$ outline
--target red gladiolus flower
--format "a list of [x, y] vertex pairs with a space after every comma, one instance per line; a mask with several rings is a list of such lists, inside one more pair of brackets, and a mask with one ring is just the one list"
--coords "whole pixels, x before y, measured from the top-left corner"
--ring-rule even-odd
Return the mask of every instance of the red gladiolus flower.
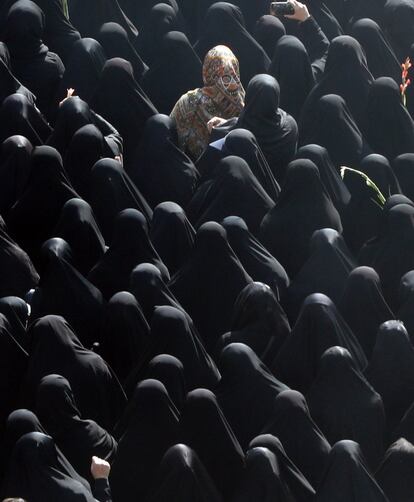
[[407, 87], [411, 84], [411, 80], [408, 78], [408, 74], [409, 70], [412, 66], [411, 61], [409, 57], [407, 57], [404, 63], [401, 64], [402, 72], [402, 83], [400, 86], [400, 88], [402, 99], [404, 106], [406, 106], [406, 93]]

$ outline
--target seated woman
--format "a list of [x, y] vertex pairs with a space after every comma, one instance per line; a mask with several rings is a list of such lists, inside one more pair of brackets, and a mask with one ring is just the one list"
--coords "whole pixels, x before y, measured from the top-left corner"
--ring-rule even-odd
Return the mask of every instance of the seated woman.
[[227, 120], [238, 116], [244, 107], [244, 90], [240, 81], [239, 64], [233, 53], [228, 47], [220, 45], [210, 50], [205, 57], [203, 67], [203, 75], [204, 87], [189, 91], [180, 98], [174, 107], [170, 115], [176, 123], [180, 148], [186, 152], [191, 158], [196, 159], [203, 153], [209, 142], [209, 121], [217, 116]]
[[37, 97], [37, 106], [49, 121], [56, 111], [58, 104], [55, 98], [59, 84], [65, 69], [61, 60], [57, 54], [49, 51], [47, 46], [43, 44], [43, 36], [45, 29], [45, 19], [42, 10], [34, 3], [29, 0], [20, 0], [12, 5], [8, 13], [3, 40], [6, 44], [10, 52], [13, 75]]

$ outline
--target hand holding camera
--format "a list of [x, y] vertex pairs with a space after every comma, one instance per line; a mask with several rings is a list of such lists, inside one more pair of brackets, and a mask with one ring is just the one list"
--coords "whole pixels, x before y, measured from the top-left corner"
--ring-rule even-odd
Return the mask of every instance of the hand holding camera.
[[310, 16], [307, 6], [301, 3], [296, 0], [290, 0], [286, 2], [272, 2], [270, 6], [270, 13], [275, 16], [281, 16], [285, 17], [289, 19], [295, 19], [302, 22], [309, 18]]

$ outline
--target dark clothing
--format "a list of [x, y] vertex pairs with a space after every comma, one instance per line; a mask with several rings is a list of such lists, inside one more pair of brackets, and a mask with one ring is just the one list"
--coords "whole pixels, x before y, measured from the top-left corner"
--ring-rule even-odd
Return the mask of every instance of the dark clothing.
[[78, 96], [88, 104], [98, 83], [106, 58], [103, 48], [97, 41], [91, 38], [84, 38], [75, 42], [65, 63], [65, 70], [58, 91], [58, 100], [60, 101], [67, 97], [67, 89], [71, 88], [75, 89], [76, 96]]
[[349, 440], [343, 440], [335, 444], [332, 449], [329, 456], [327, 468], [321, 484], [319, 487], [315, 501], [318, 502], [351, 502], [389, 502], [387, 498], [372, 476], [366, 464], [360, 447], [356, 442]]
[[156, 488], [151, 496], [147, 500], [150, 502], [181, 502], [185, 500], [203, 502], [222, 502], [223, 499], [206, 469], [198, 457], [196, 452], [187, 446], [182, 444], [177, 444], [168, 449], [163, 458], [158, 469], [158, 473], [156, 479]]
[[96, 456], [111, 463], [116, 455], [117, 444], [113, 437], [95, 422], [81, 416], [73, 393], [70, 384], [67, 379], [58, 375], [48, 375], [41, 379], [38, 387], [36, 399], [36, 412], [41, 422], [71, 464], [79, 474], [92, 483], [93, 479], [90, 472], [90, 465], [92, 456]]
[[117, 129], [123, 138], [125, 154], [128, 160], [134, 153], [137, 143], [141, 138], [146, 120], [158, 112], [134, 78], [133, 68], [130, 62], [117, 57], [109, 60], [104, 65], [100, 79], [91, 100], [91, 106], [97, 113], [101, 115]]
[[114, 230], [114, 223], [116, 218], [120, 211], [131, 208], [140, 211], [145, 217], [148, 223], [151, 219], [152, 215], [152, 211], [147, 202], [124, 170], [122, 166], [117, 160], [105, 158], [96, 162], [91, 171], [90, 197], [89, 201], [93, 209], [103, 235], [108, 244], [110, 244]]
[[135, 209], [125, 209], [118, 214], [114, 220], [112, 236], [110, 243], [110, 247], [88, 274], [88, 278], [102, 293], [108, 301], [114, 294], [128, 289], [131, 272], [138, 265], [142, 263], [151, 263], [159, 268], [164, 281], [168, 282], [170, 276], [168, 270], [159, 257], [150, 240], [148, 233], [148, 224], [144, 215]]
[[241, 81], [245, 87], [255, 75], [266, 72], [270, 64], [270, 59], [262, 48], [249, 33], [246, 28], [242, 12], [237, 6], [224, 2], [217, 2], [209, 8], [204, 19], [200, 32], [200, 36], [194, 47], [201, 60], [203, 60], [208, 51], [215, 46], [220, 45], [225, 45], [230, 47], [239, 61]]
[[368, 67], [374, 78], [377, 78], [385, 76], [393, 78], [399, 84], [401, 80], [401, 66], [394, 52], [385, 35], [378, 24], [372, 19], [359, 19], [352, 25], [351, 32], [352, 36], [360, 43], [364, 50], [366, 55]]
[[366, 137], [369, 144], [374, 151], [385, 156], [391, 161], [396, 157], [401, 154], [414, 152], [414, 122], [401, 100], [401, 93], [398, 85], [394, 80], [389, 77], [379, 77], [372, 85], [369, 92], [367, 103], [367, 110], [368, 124], [366, 133]]
[[134, 156], [127, 169], [132, 180], [141, 191], [152, 208], [165, 201], [172, 201], [184, 207], [190, 200], [198, 185], [199, 173], [190, 158], [177, 147], [177, 132], [172, 119], [165, 115], [158, 114], [149, 118], [146, 122], [141, 139], [136, 148]]
[[302, 109], [302, 114], [299, 125], [301, 144], [306, 144], [306, 135], [310, 134], [314, 126], [317, 122], [316, 107], [320, 98], [328, 94], [337, 94], [343, 98], [356, 122], [357, 126], [363, 129], [367, 121], [365, 109], [370, 86], [373, 81], [373, 77], [368, 68], [366, 58], [362, 48], [358, 41], [349, 36], [341, 36], [334, 39], [330, 45], [324, 73], [319, 82], [310, 93]]
[[218, 343], [217, 352], [221, 352], [222, 348], [232, 343], [242, 343], [250, 347], [262, 361], [266, 365], [271, 369], [275, 358], [282, 345], [290, 335], [290, 326], [286, 315], [269, 286], [259, 282], [255, 282], [246, 286], [238, 296], [234, 306], [231, 330], [220, 338]]
[[97, 38], [102, 45], [108, 59], [119, 57], [124, 59], [130, 62], [133, 68], [135, 80], [140, 83], [147, 72], [149, 68], [136, 51], [133, 45], [129, 39], [126, 31], [120, 24], [113, 22], [109, 22], [102, 25], [99, 31]]
[[263, 430], [263, 433], [271, 434], [280, 439], [289, 457], [314, 487], [318, 487], [323, 477], [331, 447], [327, 440], [311, 416], [305, 397], [299, 392], [292, 390], [288, 390], [280, 393], [274, 402], [274, 410], [273, 415]]
[[356, 441], [360, 446], [366, 460], [372, 471], [376, 469], [382, 457], [384, 444], [385, 415], [382, 397], [370, 386], [348, 350], [338, 346], [330, 348], [324, 352], [318, 363], [318, 371], [308, 393], [307, 398], [311, 414], [331, 444], [344, 439], [350, 439]]
[[30, 254], [33, 259], [38, 259], [41, 246], [45, 240], [51, 237], [60, 215], [61, 210], [67, 201], [78, 196], [68, 180], [62, 164], [62, 159], [59, 153], [53, 148], [49, 146], [41, 146], [34, 149], [31, 158], [31, 169], [24, 192], [10, 210], [8, 218], [8, 224], [12, 234], [23, 248]]
[[338, 303], [338, 308], [359, 342], [365, 353], [366, 357], [370, 360], [375, 343], [379, 326], [385, 321], [396, 318], [384, 298], [382, 291], [380, 279], [375, 270], [369, 267], [357, 267], [349, 275], [345, 283], [340, 301]]
[[398, 321], [387, 321], [379, 327], [376, 341], [369, 364], [365, 372], [368, 380], [382, 397], [387, 418], [387, 429], [389, 433], [393, 431], [414, 400], [414, 373], [413, 369], [414, 359], [414, 346], [403, 324]]
[[246, 161], [233, 155], [224, 158], [218, 164], [211, 179], [201, 184], [187, 206], [187, 215], [196, 228], [207, 222], [214, 221], [219, 222], [229, 216], [237, 216], [243, 218], [252, 234], [257, 235], [261, 221], [268, 211], [274, 207], [274, 202], [254, 175]]
[[47, 44], [51, 51], [55, 52], [65, 63], [72, 51], [73, 45], [81, 38], [80, 34], [65, 15], [62, 2], [58, 0], [35, 0], [35, 3], [40, 7], [44, 14], [45, 18], [45, 29], [43, 35], [44, 42]]
[[[186, 264], [180, 269], [172, 279], [170, 283], [171, 290], [192, 318], [208, 350], [214, 347], [218, 338], [230, 329], [230, 321], [233, 305], [240, 291], [252, 280], [245, 270], [229, 244], [226, 233], [223, 227], [217, 223], [211, 221], [202, 225], [196, 235], [195, 244], [190, 257]], [[218, 291], [216, 286], [220, 283], [223, 277], [227, 278]]]
[[4, 39], [10, 51], [13, 71], [18, 79], [36, 96], [38, 108], [49, 118], [53, 116], [57, 108], [57, 91], [65, 69], [61, 60], [57, 54], [50, 52], [47, 46], [42, 43], [45, 27], [45, 17], [41, 9], [34, 3], [29, 0], [18, 0], [10, 9], [7, 17], [5, 34]]
[[[156, 380], [143, 380], [137, 386], [123, 417], [117, 426], [116, 434], [119, 439], [117, 456], [112, 466], [110, 477], [111, 486], [115, 500], [127, 500], [131, 497], [135, 500], [143, 500], [153, 492], [156, 480], [156, 473], [163, 456], [168, 449], [178, 441], [178, 412], [170, 398], [166, 389], [162, 383]], [[145, 457], [145, 462], [141, 461]]]
[[321, 180], [318, 169], [312, 161], [305, 159], [299, 159], [289, 163], [281, 194], [275, 205], [263, 219], [261, 224], [260, 237], [263, 244], [280, 262], [284, 267], [291, 279], [296, 275], [305, 262], [309, 255], [309, 242], [314, 231], [323, 228], [331, 228], [341, 232], [342, 226], [339, 214], [332, 202]]
[[155, 207], [153, 214], [150, 231], [150, 239], [161, 258], [167, 267], [171, 275], [175, 274], [187, 260], [194, 245], [195, 231], [193, 227], [187, 218], [185, 212], [178, 204], [171, 202], [164, 202]]
[[72, 257], [73, 253], [68, 243], [60, 238], [54, 238], [46, 241], [42, 246], [40, 258], [41, 270], [41, 278], [32, 298], [32, 306], [34, 318], [52, 314], [57, 314], [63, 316], [75, 330], [85, 348], [92, 348], [93, 344], [101, 340], [102, 316], [104, 308], [104, 302], [101, 292], [88, 281], [75, 267]]
[[359, 371], [363, 371], [367, 364], [367, 360], [363, 351], [357, 340], [331, 300], [323, 294], [311, 294], [304, 302], [291, 334], [279, 352], [275, 364], [275, 373], [277, 377], [296, 390], [307, 392], [317, 374], [319, 361], [323, 353], [332, 346], [339, 346], [348, 350], [351, 354], [355, 364]]
[[[81, 415], [95, 421], [110, 432], [119, 418], [126, 404], [126, 398], [118, 381], [101, 357], [83, 347], [67, 322], [60, 316], [50, 315], [34, 321], [29, 330], [29, 334], [31, 338], [30, 353], [30, 361], [25, 381], [25, 392], [26, 402], [33, 405], [35, 401], [37, 387], [43, 377], [52, 374], [59, 374], [68, 380], [72, 388]], [[52, 359], [49, 354], [55, 354]]]
[[296, 151], [298, 136], [297, 124], [293, 117], [280, 108], [280, 87], [275, 78], [268, 75], [260, 74], [253, 77], [247, 88], [244, 108], [237, 122], [237, 127], [247, 129], [253, 133], [269, 164], [271, 171], [279, 182], [284, 178], [286, 166], [293, 158]]
[[246, 448], [250, 441], [260, 433], [271, 418], [273, 413], [274, 403], [275, 398], [284, 390], [288, 390], [287, 386], [272, 375], [268, 369], [248, 346], [241, 343], [232, 343], [222, 350], [219, 361], [219, 367], [222, 377], [216, 392], [219, 402], [227, 419], [242, 447]]
[[91, 269], [102, 257], [106, 251], [105, 242], [97, 223], [90, 205], [82, 199], [70, 199], [63, 207], [55, 231], [55, 236], [60, 237], [68, 243], [71, 249], [73, 256], [72, 256], [75, 267], [81, 274], [86, 275]]

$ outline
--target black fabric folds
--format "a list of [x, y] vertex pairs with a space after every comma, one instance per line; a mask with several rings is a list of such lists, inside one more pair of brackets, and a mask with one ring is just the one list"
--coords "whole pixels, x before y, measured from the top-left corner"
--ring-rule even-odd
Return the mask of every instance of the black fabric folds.
[[301, 131], [301, 141], [303, 144], [314, 143], [321, 145], [327, 149], [333, 162], [338, 168], [342, 166], [357, 168], [362, 158], [372, 152], [366, 142], [362, 133], [351, 114], [346, 102], [341, 96], [334, 94], [326, 94], [316, 101], [313, 108], [315, 121], [312, 125], [311, 129], [305, 131]]
[[401, 77], [401, 69], [400, 64], [394, 52], [385, 35], [378, 24], [372, 19], [363, 18], [358, 20], [352, 25], [351, 32], [352, 36], [360, 43], [364, 50], [366, 55], [368, 67], [375, 78], [386, 76], [392, 78], [398, 83], [400, 83]]
[[243, 218], [252, 233], [257, 234], [260, 223], [267, 212], [273, 208], [274, 203], [253, 173], [246, 161], [239, 157], [231, 155], [221, 160], [218, 164], [213, 178], [200, 185], [187, 207], [187, 215], [196, 228], [209, 221], [219, 222], [228, 216], [238, 216]]
[[200, 32], [200, 36], [194, 47], [195, 50], [202, 61], [210, 49], [218, 45], [226, 45], [233, 51], [239, 62], [240, 66], [241, 81], [245, 87], [255, 75], [266, 72], [270, 64], [270, 60], [263, 49], [249, 33], [246, 28], [244, 18], [241, 10], [235, 5], [225, 2], [216, 2], [208, 10], [202, 24]]
[[6, 496], [18, 497], [22, 496], [34, 502], [40, 502], [46, 499], [57, 500], [64, 502], [95, 502], [89, 486], [87, 487], [79, 481], [79, 477], [72, 466], [59, 452], [52, 438], [40, 432], [33, 432], [23, 435], [16, 444], [10, 464], [10, 471], [5, 486], [5, 492]]
[[[175, 104], [183, 94], [189, 90], [203, 87], [202, 72], [202, 65], [198, 56], [194, 51], [189, 41], [184, 33], [177, 31], [169, 31], [164, 35], [160, 41], [160, 47], [156, 58], [152, 64], [150, 69], [145, 75], [142, 84], [145, 91], [160, 113], [170, 114]], [[168, 86], [166, 86], [160, 84], [168, 80]]]
[[118, 57], [122, 58], [130, 62], [133, 68], [135, 80], [140, 84], [144, 76], [148, 72], [148, 67], [137, 52], [129, 39], [126, 31], [120, 24], [113, 22], [109, 22], [102, 25], [99, 31], [97, 38], [102, 45], [108, 58], [108, 59]]
[[357, 340], [331, 300], [327, 296], [320, 294], [311, 294], [304, 302], [291, 334], [277, 355], [275, 372], [276, 376], [296, 390], [303, 392], [307, 391], [316, 375], [320, 358], [325, 351], [333, 346], [341, 346], [350, 352], [357, 367], [361, 371], [366, 367], [367, 361], [363, 351]]
[[81, 274], [86, 275], [91, 269], [103, 256], [106, 249], [104, 240], [93, 213], [92, 209], [88, 203], [81, 199], [70, 199], [63, 207], [56, 227], [54, 233], [56, 237], [60, 237], [68, 243], [71, 249], [74, 264]]
[[30, 172], [31, 155], [33, 147], [29, 140], [23, 136], [19, 135], [14, 135], [4, 141], [0, 148], [0, 214], [5, 217], [12, 206], [21, 196], [25, 188]]
[[286, 314], [268, 285], [262, 283], [254, 282], [245, 287], [238, 296], [233, 310], [233, 319], [230, 333], [223, 334], [218, 343], [218, 350], [232, 343], [242, 343], [250, 347], [267, 366], [271, 368], [276, 355], [282, 345], [290, 334], [290, 326]]
[[[280, 187], [274, 176], [266, 159], [253, 133], [245, 129], [238, 128], [229, 132], [225, 138], [223, 149], [223, 153], [227, 155], [234, 155], [239, 157], [246, 161], [255, 176], [272, 200], [276, 201], [280, 193]], [[204, 175], [209, 174], [203, 172]]]
[[[119, 383], [101, 357], [83, 347], [67, 322], [60, 316], [49, 315], [35, 321], [29, 329], [30, 345], [30, 361], [25, 381], [25, 394], [27, 402], [34, 404], [35, 400], [37, 387], [43, 377], [52, 374], [59, 374], [69, 381], [82, 416], [95, 421], [107, 430], [111, 430], [120, 416], [126, 404], [125, 396]], [[49, 357], [52, 352], [54, 357]]]
[[314, 231], [323, 228], [331, 228], [339, 232], [343, 231], [339, 214], [332, 202], [322, 182], [317, 166], [311, 161], [307, 159], [297, 159], [289, 164], [285, 181], [282, 187], [282, 192], [275, 206], [263, 219], [261, 225], [260, 238], [265, 246], [281, 263], [285, 268], [290, 278], [293, 278], [303, 265], [309, 255], [309, 242]]
[[162, 262], [151, 242], [148, 233], [148, 224], [144, 215], [135, 209], [125, 209], [119, 213], [114, 220], [112, 236], [109, 249], [92, 269], [88, 275], [88, 279], [101, 291], [104, 297], [108, 299], [118, 292], [128, 289], [131, 271], [138, 265], [142, 263], [152, 263], [160, 269], [164, 281], [168, 282], [170, 276], [166, 267]]
[[351, 195], [348, 189], [342, 179], [337, 169], [334, 165], [326, 148], [316, 144], [309, 144], [299, 148], [296, 153], [296, 159], [303, 158], [311, 160], [318, 168], [321, 179], [324, 186], [336, 208], [341, 213], [350, 201]]
[[318, 487], [323, 476], [327, 463], [329, 454], [331, 447], [327, 440], [312, 418], [305, 398], [301, 393], [291, 390], [287, 390], [280, 393], [274, 402], [274, 409], [272, 417], [263, 430], [264, 434], [271, 434], [280, 439], [289, 457], [314, 487]]
[[104, 303], [101, 292], [88, 281], [74, 266], [72, 250], [67, 242], [60, 238], [51, 238], [43, 244], [40, 257], [41, 271], [41, 278], [32, 298], [32, 308], [34, 318], [50, 314], [62, 315], [73, 327], [84, 345], [89, 348], [101, 339], [102, 318]]
[[80, 32], [83, 37], [88, 37], [97, 38], [100, 29], [103, 24], [109, 22], [115, 22], [121, 25], [126, 31], [131, 42], [134, 42], [137, 36], [137, 29], [123, 11], [120, 6], [117, 0], [100, 0], [99, 5], [91, 1], [77, 0], [72, 0], [69, 4], [69, 15], [72, 22]]
[[36, 0], [36, 4], [41, 8], [45, 17], [45, 28], [43, 36], [45, 42], [51, 50], [59, 55], [61, 59], [65, 62], [71, 51], [74, 44], [81, 38], [79, 33], [66, 16], [64, 12], [63, 3], [58, 0], [49, 1], [47, 0]]
[[245, 106], [237, 123], [237, 127], [250, 130], [255, 136], [258, 143], [262, 150], [277, 181], [281, 181], [284, 177], [286, 165], [292, 160], [296, 151], [298, 131], [296, 121], [279, 107], [280, 103], [280, 87], [276, 79], [270, 75], [258, 74], [251, 79], [246, 91]]
[[243, 476], [244, 462], [244, 454], [213, 393], [205, 389], [196, 389], [188, 394], [180, 419], [180, 438], [187, 445], [194, 449], [207, 469], [218, 489], [223, 495], [225, 500], [229, 499]]
[[338, 307], [342, 315], [355, 335], [364, 351], [367, 358], [370, 360], [375, 343], [379, 326], [384, 322], [395, 317], [383, 296], [380, 279], [375, 270], [369, 267], [362, 266], [354, 269], [349, 275], [346, 281]]
[[38, 389], [36, 399], [36, 412], [41, 422], [68, 460], [78, 473], [86, 479], [92, 481], [93, 479], [90, 473], [90, 467], [91, 459], [94, 455], [111, 462], [116, 454], [117, 443], [111, 436], [94, 421], [82, 419], [75, 398], [68, 380], [58, 375], [48, 375], [41, 379]]
[[308, 95], [316, 83], [313, 73], [310, 59], [304, 44], [296, 37], [287, 35], [280, 38], [276, 45], [272, 61], [268, 72], [275, 77], [279, 83], [281, 92], [280, 107], [288, 113], [298, 120], [304, 103]]
[[398, 85], [394, 80], [389, 77], [380, 77], [372, 85], [369, 94], [367, 104], [368, 127], [366, 134], [367, 141], [375, 152], [384, 155], [390, 160], [401, 154], [414, 152], [414, 122], [401, 100], [401, 93]]
[[266, 14], [262, 16], [257, 20], [253, 31], [253, 35], [256, 40], [262, 47], [265, 51], [270, 59], [272, 60], [277, 41], [286, 34], [286, 30], [281, 20], [274, 16]]
[[392, 163], [393, 171], [398, 180], [402, 193], [410, 199], [414, 199], [414, 181], [411, 175], [413, 171], [414, 167], [414, 154], [407, 153], [397, 156]]
[[[300, 502], [306, 502], [314, 499], [315, 492], [313, 488], [287, 455], [279, 439], [269, 434], [263, 434], [253, 439], [250, 443], [246, 458], [248, 465], [250, 453], [256, 450], [268, 450], [274, 457], [278, 466], [275, 472], [277, 475], [279, 485], [282, 489], [281, 494], [282, 496], [280, 500], [287, 501], [291, 499]], [[257, 482], [263, 480], [260, 470], [257, 470], [256, 475], [258, 477]], [[256, 497], [248, 498], [249, 501], [257, 500], [258, 493], [256, 491]], [[275, 499], [266, 497], [262, 500], [270, 501]], [[242, 495], [241, 500], [245, 500]], [[256, 468], [260, 466], [259, 463]]]
[[187, 446], [182, 444], [177, 444], [168, 449], [161, 462], [156, 479], [156, 488], [154, 494], [148, 498], [148, 502], [181, 502], [185, 500], [190, 500], [200, 502], [222, 502], [222, 498], [205, 467], [201, 462], [196, 452]]
[[414, 497], [414, 485], [413, 480], [410, 474], [414, 466], [414, 446], [403, 437], [390, 446], [385, 455], [382, 463], [375, 476], [378, 483], [381, 487], [388, 498], [389, 502], [409, 502]]
[[63, 63], [57, 54], [50, 52], [42, 40], [45, 28], [45, 16], [41, 9], [36, 4], [29, 0], [20, 0], [13, 4], [8, 13], [6, 23], [4, 38], [11, 55], [12, 69], [16, 76], [37, 98], [37, 106], [47, 116], [51, 118], [57, 107], [56, 93], [64, 71]]
[[245, 448], [252, 439], [260, 433], [273, 414], [274, 400], [282, 391], [289, 390], [287, 386], [274, 377], [253, 351], [247, 346], [241, 343], [232, 343], [222, 350], [219, 361], [219, 367], [222, 377], [216, 393], [221, 406], [242, 447]]
[[133, 181], [143, 194], [149, 204], [153, 207], [160, 203], [167, 201], [172, 201], [184, 207], [190, 200], [198, 185], [199, 174], [191, 159], [177, 147], [178, 140], [176, 128], [173, 120], [166, 115], [158, 114], [149, 118], [146, 122], [141, 139], [136, 149], [133, 160], [127, 170]]
[[343, 98], [358, 126], [362, 129], [366, 123], [365, 108], [366, 100], [373, 77], [368, 68], [364, 52], [358, 41], [351, 37], [343, 35], [335, 38], [330, 45], [324, 74], [319, 82], [310, 93], [304, 105], [299, 126], [301, 137], [311, 132], [316, 122], [316, 104], [322, 96], [329, 94], [337, 94]]
[[383, 455], [383, 443], [385, 423], [385, 416], [383, 403], [381, 397], [370, 385], [361, 372], [348, 350], [337, 346], [327, 349], [320, 359], [317, 376], [313, 382], [307, 397], [311, 414], [331, 444], [344, 439], [350, 439], [358, 442], [366, 460], [373, 472], [378, 465]]
[[379, 235], [377, 238], [370, 241], [361, 249], [359, 260], [361, 264], [371, 266], [376, 270], [380, 277], [383, 287], [384, 295], [391, 308], [396, 310], [398, 303], [398, 290], [401, 277], [407, 272], [414, 269], [414, 209], [411, 205], [405, 204], [399, 204], [387, 211], [384, 216]]
[[147, 348], [150, 341], [150, 329], [140, 306], [134, 296], [130, 292], [122, 291], [114, 295], [109, 301], [106, 307], [100, 352], [123, 384], [130, 373], [134, 369], [137, 362]]
[[2, 103], [0, 110], [0, 140], [4, 141], [13, 135], [22, 135], [36, 147], [45, 143], [51, 132], [51, 129], [39, 111], [29, 100], [24, 94], [16, 93], [8, 96]]
[[9, 236], [4, 221], [0, 218], [0, 273], [1, 277], [0, 288], [0, 298], [7, 296], [15, 296], [24, 297], [27, 292], [38, 284], [39, 276], [28, 254]]
[[292, 282], [288, 291], [288, 312], [291, 319], [295, 319], [305, 298], [313, 293], [321, 293], [327, 295], [335, 304], [339, 299], [346, 280], [349, 274], [357, 265], [356, 261], [349, 250], [343, 238], [336, 230], [330, 229], [322, 229], [314, 232], [310, 241], [310, 256]]
[[106, 240], [110, 243], [111, 241], [114, 229], [114, 222], [119, 212], [125, 209], [135, 209], [141, 212], [149, 222], [152, 216], [152, 211], [148, 204], [118, 161], [110, 158], [105, 158], [98, 161], [93, 167], [91, 173], [91, 192], [89, 201], [97, 218], [99, 225]]
[[59, 87], [58, 96], [59, 100], [63, 100], [67, 95], [67, 89], [74, 88], [76, 96], [79, 96], [82, 100], [89, 102], [93, 94], [99, 80], [104, 65], [106, 61], [106, 56], [102, 47], [95, 39], [89, 38], [84, 38], [74, 43], [66, 62], [65, 68], [65, 72]]
[[184, 367], [180, 360], [173, 356], [166, 354], [161, 354], [154, 357], [149, 363], [147, 367], [146, 377], [150, 379], [154, 379], [159, 381], [164, 384], [170, 397], [177, 409], [181, 412], [185, 402], [187, 392], [187, 387], [184, 372]]
[[8, 224], [11, 232], [23, 248], [27, 250], [32, 257], [37, 256], [41, 245], [47, 238], [51, 237], [58, 220], [62, 208], [67, 201], [78, 196], [67, 179], [60, 154], [53, 148], [49, 146], [40, 146], [33, 150], [31, 161], [31, 171], [23, 194], [10, 210], [8, 218]]
[[[241, 290], [252, 280], [245, 270], [229, 244], [225, 229], [216, 222], [208, 222], [201, 226], [196, 235], [195, 244], [190, 257], [186, 264], [177, 272], [170, 282], [171, 289], [192, 318], [201, 335], [208, 350], [214, 346], [218, 338], [230, 328], [231, 316], [234, 303]], [[221, 277], [226, 277], [225, 283], [221, 282]], [[220, 289], [215, 288], [220, 283]]]
[[151, 334], [147, 349], [142, 355], [130, 377], [127, 384], [129, 388], [143, 377], [150, 361], [155, 355], [168, 354], [174, 356], [183, 364], [187, 389], [201, 388], [214, 388], [221, 377], [216, 366], [207, 352], [194, 327], [190, 318], [182, 311], [172, 306], [164, 305], [156, 308], [151, 320]]
[[187, 261], [194, 243], [195, 231], [188, 219], [183, 209], [177, 204], [173, 202], [164, 202], [155, 207], [151, 224], [150, 235], [150, 239], [158, 253], [172, 275]]
[[226, 231], [230, 245], [242, 264], [246, 271], [254, 281], [259, 281], [269, 286], [279, 300], [284, 299], [290, 282], [286, 272], [282, 266], [263, 246], [249, 231], [246, 224], [243, 219], [236, 216], [229, 216], [222, 221], [222, 225]]
[[315, 500], [317, 502], [353, 502], [389, 502], [387, 498], [368, 470], [361, 449], [357, 443], [351, 440], [342, 440], [335, 444], [330, 453], [328, 466], [322, 482], [318, 490]]
[[[110, 481], [114, 500], [127, 500], [131, 498], [138, 500], [148, 496], [152, 491], [156, 481], [156, 472], [163, 456], [169, 447], [176, 443], [178, 438], [178, 413], [165, 388], [161, 382], [149, 379], [139, 383], [121, 421], [117, 427], [117, 433], [120, 438], [118, 444], [118, 452], [111, 470]], [[145, 457], [145, 462], [141, 461]]]
[[413, 369], [414, 359], [414, 347], [402, 321], [387, 321], [379, 327], [377, 338], [370, 361], [365, 373], [367, 378], [375, 389], [381, 394], [383, 400], [387, 418], [387, 425], [388, 431], [392, 431], [400, 421], [402, 417], [414, 400], [414, 373]]
[[79, 194], [88, 201], [90, 197], [91, 183], [91, 172], [92, 168], [97, 161], [104, 157], [106, 152], [105, 139], [100, 130], [94, 124], [88, 124], [79, 128], [73, 135], [68, 146], [65, 159], [65, 168], [72, 185]]
[[129, 289], [136, 298], [142, 308], [147, 321], [150, 322], [156, 306], [172, 306], [184, 312], [184, 310], [167, 285], [163, 280], [160, 270], [154, 265], [149, 263], [145, 263], [135, 267], [130, 276], [130, 285]]
[[141, 138], [146, 120], [157, 112], [154, 106], [135, 80], [132, 66], [130, 62], [118, 57], [108, 60], [104, 65], [101, 76], [91, 102], [92, 108], [112, 124], [120, 133], [124, 141], [125, 156], [132, 156], [134, 152], [137, 142]]

